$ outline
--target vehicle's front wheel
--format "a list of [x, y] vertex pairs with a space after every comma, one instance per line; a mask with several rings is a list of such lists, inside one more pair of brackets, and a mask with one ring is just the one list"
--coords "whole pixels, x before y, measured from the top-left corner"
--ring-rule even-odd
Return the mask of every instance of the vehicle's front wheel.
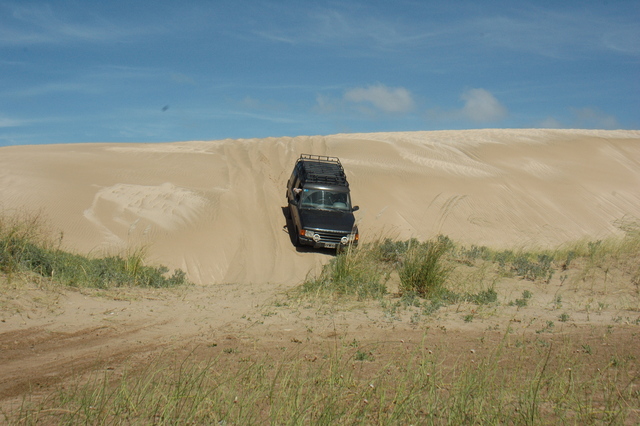
[[292, 240], [295, 247], [299, 247], [301, 246], [300, 242], [299, 231], [298, 231], [296, 226], [294, 225], [292, 230], [294, 232]]

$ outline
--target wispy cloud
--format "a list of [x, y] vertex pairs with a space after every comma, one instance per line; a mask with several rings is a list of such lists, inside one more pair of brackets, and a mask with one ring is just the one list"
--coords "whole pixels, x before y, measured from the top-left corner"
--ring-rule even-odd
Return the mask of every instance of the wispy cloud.
[[142, 25], [130, 26], [115, 23], [91, 13], [86, 13], [72, 16], [61, 12], [62, 8], [55, 8], [50, 4], [42, 3], [38, 4], [6, 3], [0, 5], [0, 44], [7, 45], [56, 44], [72, 41], [89, 42], [101, 42], [121, 39], [134, 35], [148, 32], [150, 30]]
[[614, 116], [607, 114], [596, 108], [585, 107], [583, 108], [572, 108], [571, 110], [574, 116], [574, 127], [583, 128], [616, 129], [620, 127], [618, 120]]
[[640, 54], [640, 26], [636, 25], [622, 25], [618, 28], [608, 32], [603, 35], [602, 42], [605, 47], [611, 50], [630, 55], [636, 55]]
[[547, 117], [538, 123], [537, 128], [550, 129], [559, 129], [564, 127], [561, 122], [557, 119], [553, 117]]
[[331, 114], [335, 113], [341, 109], [343, 101], [327, 95], [321, 94], [317, 94], [316, 99], [316, 104], [314, 110], [319, 113], [324, 114]]
[[7, 117], [0, 115], [0, 128], [17, 127], [21, 126], [26, 123], [26, 121]]
[[562, 119], [550, 116], [538, 123], [537, 127], [542, 128], [574, 128], [597, 129], [605, 129], [610, 130], [619, 129], [622, 127], [616, 117], [610, 114], [605, 113], [599, 109], [590, 107], [583, 107], [581, 108], [569, 108], [569, 116]]
[[255, 111], [276, 112], [283, 112], [287, 109], [286, 105], [280, 102], [272, 100], [268, 100], [260, 99], [250, 96], [246, 96], [236, 104], [239, 106], [247, 110]]
[[583, 56], [595, 51], [614, 51], [619, 53], [636, 54], [640, 53], [640, 32], [635, 21], [624, 17], [622, 19], [585, 13], [579, 10], [574, 10], [561, 12], [533, 8], [508, 15], [500, 13], [493, 16], [477, 17], [468, 22], [466, 30], [480, 36], [476, 38], [477, 43], [485, 47], [527, 52], [562, 59], [571, 59], [577, 56]]
[[248, 117], [262, 121], [266, 121], [274, 123], [278, 123], [291, 124], [296, 122], [296, 120], [290, 117], [284, 116], [281, 114], [271, 115], [273, 114], [261, 114], [253, 113], [245, 111], [231, 111], [230, 114], [239, 116]]
[[432, 29], [424, 33], [423, 27], [417, 27], [407, 20], [388, 19], [367, 14], [366, 9], [358, 9], [358, 13], [338, 7], [331, 9], [318, 7], [299, 15], [285, 25], [280, 21], [267, 23], [253, 33], [266, 40], [278, 43], [285, 43], [293, 45], [331, 46], [339, 46], [344, 49], [357, 46], [366, 50], [387, 50], [400, 47], [411, 47], [425, 40], [438, 37], [441, 33], [439, 29]]
[[191, 77], [182, 73], [172, 72], [170, 75], [171, 79], [176, 82], [181, 84], [196, 85], [196, 84], [195, 80]]
[[68, 92], [92, 94], [100, 93], [100, 90], [94, 86], [81, 83], [74, 83], [58, 82], [56, 83], [49, 83], [22, 89], [17, 89], [7, 93], [4, 95], [19, 97], [35, 97], [57, 93], [63, 93]]
[[452, 13], [453, 8], [449, 8], [444, 12], [434, 9], [431, 4], [416, 7], [413, 15], [396, 15], [394, 9], [352, 7], [346, 4], [334, 3], [332, 8], [318, 6], [304, 9], [306, 13], [297, 13], [281, 10], [273, 20], [264, 23], [252, 32], [267, 41], [297, 45], [323, 46], [331, 45], [347, 48], [357, 46], [361, 48], [360, 53], [375, 51], [403, 51], [415, 53], [414, 49], [431, 49], [445, 47], [463, 49], [511, 50], [558, 58], [570, 58], [577, 55], [583, 56], [595, 51], [608, 51], [636, 55], [640, 52], [640, 29], [637, 24], [637, 17], [608, 9], [601, 14], [584, 11], [582, 7], [547, 8], [524, 5], [520, 8], [488, 7], [480, 11], [469, 5], [473, 12], [467, 13], [463, 7], [456, 13]]
[[414, 102], [411, 93], [406, 89], [402, 87], [390, 88], [382, 84], [377, 84], [372, 86], [355, 88], [348, 90], [344, 95], [344, 100], [349, 102], [358, 103], [367, 103], [379, 110], [386, 113], [401, 113], [411, 111], [414, 107]]

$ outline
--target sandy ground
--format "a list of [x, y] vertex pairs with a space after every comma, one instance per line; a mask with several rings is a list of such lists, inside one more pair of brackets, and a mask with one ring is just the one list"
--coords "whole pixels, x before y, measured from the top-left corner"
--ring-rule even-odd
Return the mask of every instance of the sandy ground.
[[[577, 269], [569, 269], [570, 279], [555, 278], [549, 283], [504, 278], [497, 283], [498, 302], [487, 305], [461, 303], [440, 308], [437, 312], [427, 315], [418, 307], [401, 305], [397, 295], [391, 294], [382, 301], [330, 303], [297, 301], [272, 288], [237, 284], [201, 285], [169, 290], [125, 289], [106, 291], [57, 289], [17, 280], [1, 282], [0, 308], [0, 412], [13, 413], [24, 403], [25, 396], [38, 398], [87, 378], [109, 378], [117, 381], [127, 371], [133, 371], [157, 360], [215, 360], [215, 368], [234, 370], [248, 361], [289, 359], [312, 362], [325, 359], [332, 353], [343, 353], [345, 363], [360, 350], [372, 356], [367, 367], [375, 371], [410, 359], [419, 350], [429, 351], [445, 368], [468, 365], [493, 356], [498, 346], [503, 346], [500, 364], [506, 370], [524, 362], [530, 368], [537, 368], [548, 349], [567, 366], [590, 372], [605, 370], [613, 361], [625, 364], [618, 378], [620, 387], [630, 386], [640, 393], [637, 358], [640, 353], [640, 296], [636, 287], [619, 275], [603, 281], [602, 274], [586, 281], [574, 279]], [[640, 406], [630, 411], [629, 425], [640, 421]], [[522, 297], [525, 290], [531, 293], [525, 307], [512, 303]]]
[[[27, 389], [46, 388], [76, 374], [97, 369], [116, 370], [125, 360], [168, 349], [190, 350], [195, 347], [212, 353], [249, 354], [290, 347], [311, 358], [332, 342], [357, 339], [393, 345], [428, 344], [441, 350], [480, 351], [486, 338], [499, 340], [508, 327], [514, 327], [514, 336], [537, 338], [572, 335], [579, 342], [590, 342], [603, 359], [614, 353], [640, 353], [637, 289], [598, 278], [583, 286], [556, 278], [548, 285], [512, 279], [499, 284], [500, 309], [457, 306], [443, 308], [435, 317], [413, 322], [411, 309], [393, 315], [379, 305], [351, 306], [337, 310], [315, 306], [285, 306], [282, 292], [294, 286], [332, 257], [329, 253], [296, 250], [288, 236], [283, 209], [286, 182], [299, 153], [339, 156], [351, 183], [353, 202], [361, 207], [356, 214], [363, 240], [387, 237], [428, 239], [440, 233], [462, 243], [499, 247], [552, 246], [583, 237], [600, 238], [619, 232], [616, 221], [640, 217], [640, 131], [542, 130], [477, 130], [459, 131], [389, 133], [156, 144], [95, 144], [0, 147], [0, 209], [42, 211], [53, 229], [62, 233], [64, 249], [88, 253], [110, 253], [144, 245], [151, 261], [185, 270], [195, 286], [174, 290], [64, 291], [17, 280], [0, 280], [4, 292], [0, 302], [0, 400], [16, 402]], [[526, 289], [534, 296], [526, 309], [508, 305]], [[545, 330], [550, 320], [556, 323], [555, 330]], [[571, 320], [557, 320], [565, 312]]]
[[149, 249], [150, 260], [185, 270], [194, 283], [244, 283], [290, 285], [301, 281], [310, 269], [327, 260], [325, 254], [297, 252], [291, 245], [283, 212], [286, 182], [300, 152], [341, 157], [352, 187], [352, 200], [362, 208], [356, 215], [363, 239], [383, 236], [428, 239], [442, 232], [457, 241], [494, 246], [554, 245], [585, 236], [598, 238], [616, 231], [615, 221], [627, 216], [640, 217], [640, 131], [520, 130], [477, 130], [464, 131], [352, 134], [328, 136], [156, 144], [95, 144], [0, 147], [0, 209], [42, 210], [55, 229], [64, 233], [63, 243], [68, 249], [101, 254], [144, 245]]

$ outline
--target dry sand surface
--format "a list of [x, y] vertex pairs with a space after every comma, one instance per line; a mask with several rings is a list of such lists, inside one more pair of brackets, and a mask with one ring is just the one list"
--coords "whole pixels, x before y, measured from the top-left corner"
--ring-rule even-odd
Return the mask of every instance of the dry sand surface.
[[145, 245], [152, 261], [185, 270], [192, 281], [203, 284], [234, 283], [289, 285], [300, 282], [310, 270], [327, 260], [327, 253], [296, 252], [289, 238], [282, 209], [285, 204], [285, 185], [300, 152], [340, 157], [352, 186], [352, 200], [362, 208], [356, 215], [364, 241], [382, 236], [427, 239], [442, 233], [459, 242], [504, 247], [558, 244], [586, 236], [599, 238], [617, 231], [615, 221], [627, 216], [640, 217], [640, 131], [540, 130], [472, 130], [454, 131], [386, 133], [152, 144], [89, 144], [0, 147], [0, 208], [42, 211], [54, 228], [64, 233], [63, 245], [70, 250], [100, 254]]
[[[615, 278], [591, 281], [588, 288], [556, 278], [549, 284], [512, 279], [498, 283], [499, 305], [483, 312], [476, 306], [443, 307], [435, 317], [416, 323], [410, 310], [393, 317], [376, 303], [346, 308], [283, 305], [281, 291], [293, 287], [331, 258], [331, 253], [295, 250], [288, 235], [283, 211], [286, 182], [299, 153], [339, 156], [351, 183], [353, 202], [361, 207], [356, 214], [363, 240], [387, 237], [428, 239], [442, 233], [461, 243], [499, 247], [553, 246], [583, 237], [602, 238], [618, 232], [617, 220], [640, 217], [640, 132], [580, 130], [475, 130], [364, 134], [153, 144], [95, 144], [0, 147], [0, 209], [42, 211], [53, 229], [63, 233], [63, 245], [67, 250], [100, 254], [145, 245], [152, 261], [185, 270], [197, 286], [171, 290], [122, 289], [107, 292], [59, 290], [0, 278], [4, 292], [0, 302], [0, 399], [3, 405], [18, 403], [23, 392], [56, 384], [73, 375], [100, 368], [115, 373], [124, 361], [170, 347], [187, 350], [194, 347], [213, 356], [245, 357], [289, 349], [314, 360], [338, 339], [374, 345], [379, 358], [422, 344], [441, 352], [479, 356], [505, 333], [507, 326], [514, 327], [513, 339], [560, 339], [576, 349], [576, 357], [587, 356], [579, 349], [590, 343], [594, 358], [606, 360], [614, 353], [640, 353], [637, 291]], [[508, 305], [526, 290], [534, 295], [526, 309]], [[554, 333], [544, 331], [548, 321], [556, 321]], [[564, 324], [557, 321], [563, 311], [572, 319]], [[476, 316], [472, 322], [462, 319], [469, 314]]]

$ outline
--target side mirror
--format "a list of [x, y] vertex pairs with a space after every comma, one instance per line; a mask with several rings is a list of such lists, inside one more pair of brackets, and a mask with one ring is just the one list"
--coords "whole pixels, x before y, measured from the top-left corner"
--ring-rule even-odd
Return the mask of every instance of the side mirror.
[[359, 206], [353, 206], [352, 211], [354, 212], [359, 210]]

